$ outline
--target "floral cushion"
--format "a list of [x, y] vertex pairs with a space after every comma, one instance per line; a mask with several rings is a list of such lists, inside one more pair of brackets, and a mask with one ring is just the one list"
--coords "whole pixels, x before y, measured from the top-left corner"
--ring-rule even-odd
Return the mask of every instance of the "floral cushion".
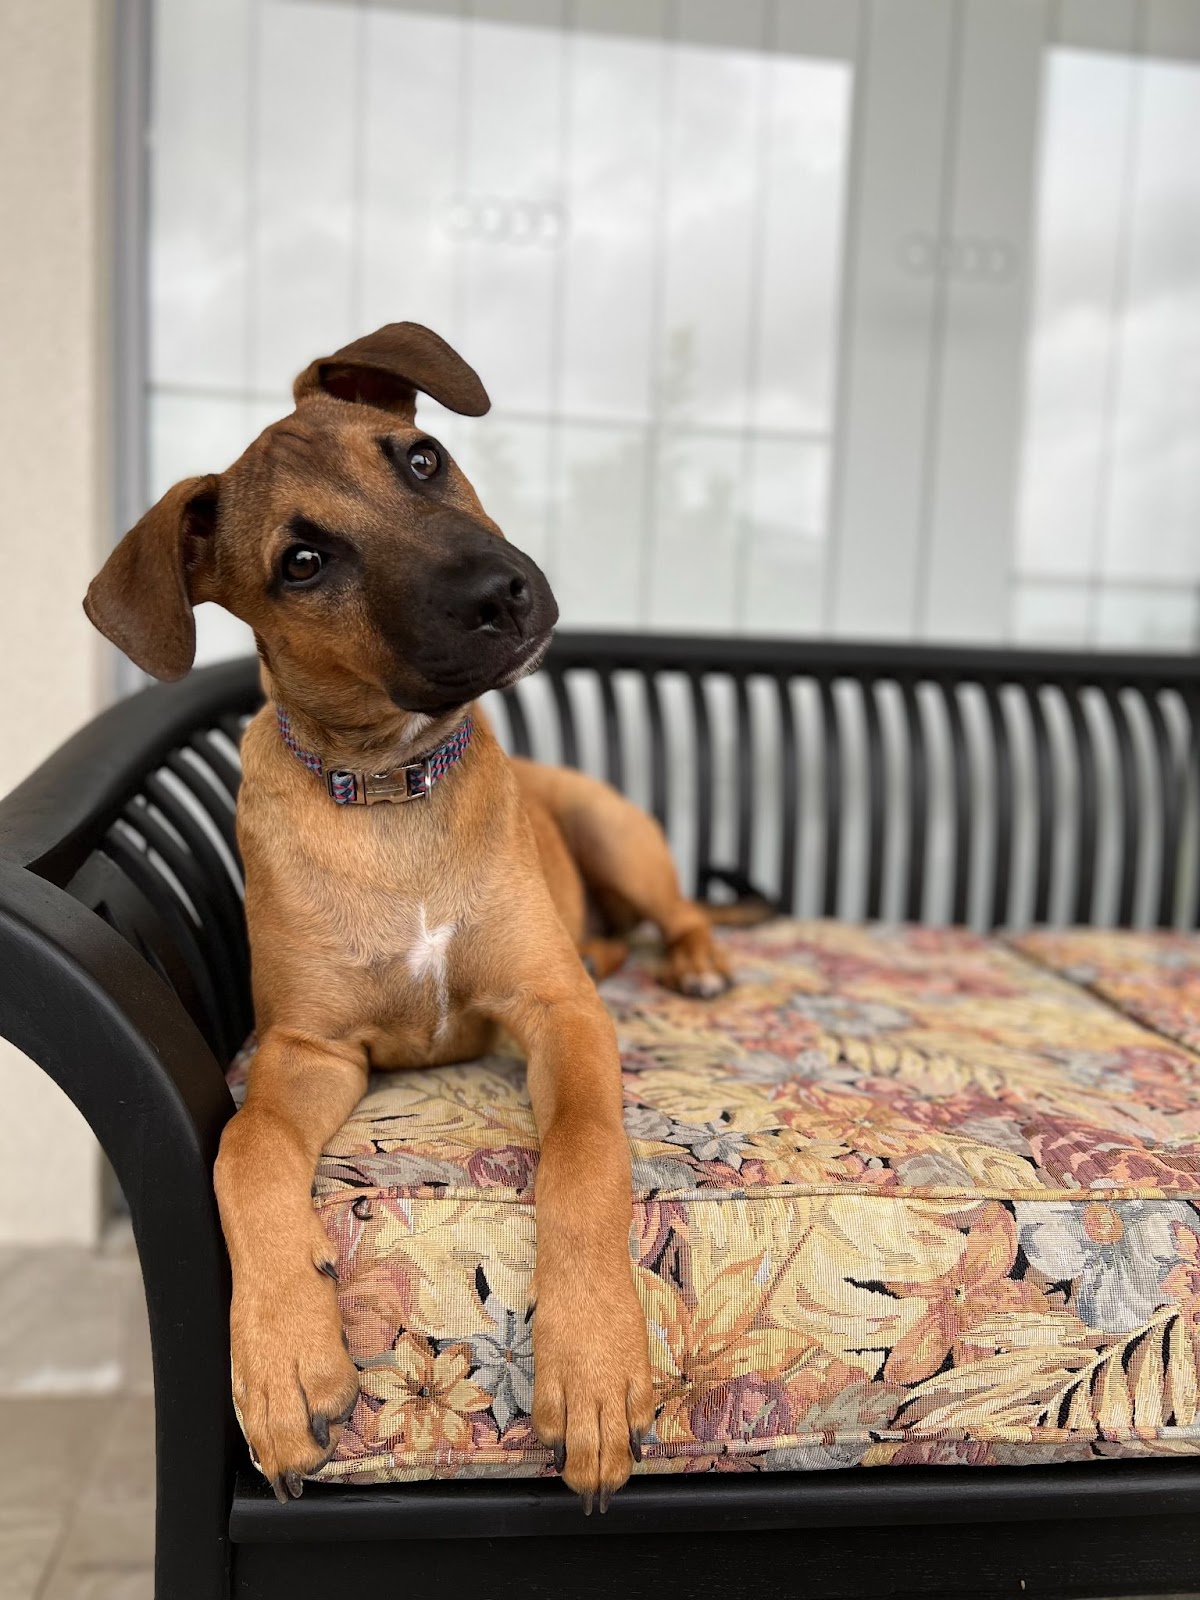
[[1195, 934], [1161, 930], [1149, 931], [1077, 928], [1065, 930], [1037, 930], [1013, 940], [1015, 948], [1096, 993], [1156, 1031], [1200, 1053], [1200, 939]]
[[[761, 1470], [914, 1463], [1009, 1464], [1200, 1450], [1200, 1058], [1017, 950], [961, 931], [782, 922], [724, 935], [739, 986], [709, 1005], [658, 988], [647, 956], [602, 986], [621, 1038], [635, 1187], [631, 1251], [658, 1387], [658, 1418], [640, 1471]], [[479, 1475], [538, 1475], [554, 1470], [529, 1426], [532, 1368], [527, 1302], [534, 1253], [536, 1138], [520, 1061], [499, 1055], [472, 1064], [382, 1076], [322, 1157], [314, 1199], [339, 1255], [341, 1308], [363, 1392], [335, 1456], [318, 1477], [355, 1483]]]

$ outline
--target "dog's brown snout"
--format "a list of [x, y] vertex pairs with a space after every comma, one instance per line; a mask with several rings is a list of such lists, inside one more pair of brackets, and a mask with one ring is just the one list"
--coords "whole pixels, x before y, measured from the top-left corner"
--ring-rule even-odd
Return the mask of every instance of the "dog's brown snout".
[[533, 597], [531, 585], [523, 573], [505, 563], [480, 572], [473, 573], [464, 585], [454, 608], [459, 621], [470, 631], [525, 635], [527, 622], [533, 609]]

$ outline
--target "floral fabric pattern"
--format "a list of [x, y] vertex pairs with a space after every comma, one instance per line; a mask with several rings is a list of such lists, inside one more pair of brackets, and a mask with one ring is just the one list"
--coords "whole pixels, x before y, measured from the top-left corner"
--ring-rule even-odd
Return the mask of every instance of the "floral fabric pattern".
[[[602, 986], [619, 1031], [635, 1188], [630, 1260], [648, 1324], [658, 1415], [640, 1471], [773, 1470], [929, 1463], [990, 1465], [1200, 1451], [1200, 1057], [1020, 950], [957, 930], [779, 922], [722, 936], [739, 986], [707, 1005], [661, 990], [645, 956]], [[342, 1315], [363, 1390], [335, 1457], [317, 1476], [351, 1483], [554, 1471], [530, 1427], [536, 1138], [520, 1060], [499, 1055], [461, 1066], [382, 1075], [322, 1156], [313, 1198], [337, 1251]]]
[[1038, 930], [1012, 939], [1016, 949], [1106, 999], [1134, 1019], [1200, 1053], [1200, 939], [1194, 934], [1164, 930], [1152, 931], [1080, 928], [1064, 930]]

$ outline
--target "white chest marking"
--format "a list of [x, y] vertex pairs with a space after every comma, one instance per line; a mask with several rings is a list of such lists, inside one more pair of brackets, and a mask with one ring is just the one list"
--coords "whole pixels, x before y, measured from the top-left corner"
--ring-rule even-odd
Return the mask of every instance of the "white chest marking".
[[436, 1032], [440, 1034], [446, 1026], [449, 1009], [448, 956], [449, 945], [456, 931], [456, 924], [449, 923], [429, 928], [424, 902], [419, 907], [417, 929], [406, 958], [406, 965], [411, 976], [416, 980], [430, 981], [434, 986], [439, 1017]]

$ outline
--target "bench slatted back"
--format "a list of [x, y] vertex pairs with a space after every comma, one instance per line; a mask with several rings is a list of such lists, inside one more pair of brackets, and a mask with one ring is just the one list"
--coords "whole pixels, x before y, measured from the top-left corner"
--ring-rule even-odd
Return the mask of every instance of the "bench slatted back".
[[[1002, 925], [1060, 922], [1196, 927], [1200, 910], [1200, 665], [1189, 659], [777, 641], [560, 635], [541, 673], [486, 703], [500, 737], [513, 752], [582, 767], [615, 784], [663, 821], [689, 891], [707, 899], [760, 893], [787, 913]], [[0, 856], [67, 888], [132, 943], [185, 1005], [219, 1060], [228, 1060], [252, 1026], [248, 952], [234, 823], [240, 730], [259, 698], [255, 662], [202, 669], [183, 684], [148, 691], [105, 712], [0, 805]]]

